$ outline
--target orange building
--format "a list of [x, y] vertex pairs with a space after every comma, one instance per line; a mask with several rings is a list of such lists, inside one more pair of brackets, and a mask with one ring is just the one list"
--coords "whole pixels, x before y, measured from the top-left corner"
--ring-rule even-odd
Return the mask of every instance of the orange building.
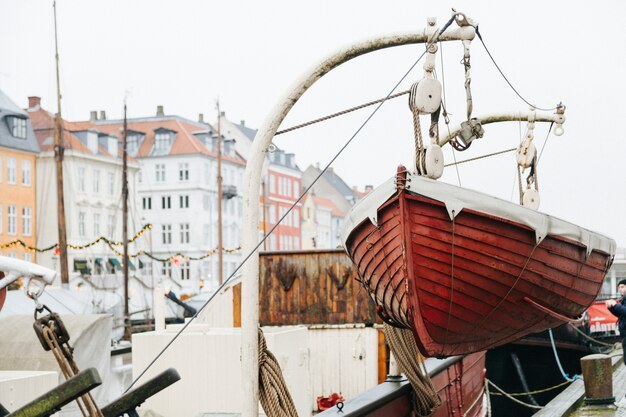
[[26, 112], [21, 109], [0, 90], [0, 255], [18, 258], [35, 262], [35, 253], [24, 249], [21, 245], [6, 247], [7, 244], [16, 240], [21, 240], [28, 245], [36, 246], [36, 158], [39, 152], [39, 147], [29, 118]]

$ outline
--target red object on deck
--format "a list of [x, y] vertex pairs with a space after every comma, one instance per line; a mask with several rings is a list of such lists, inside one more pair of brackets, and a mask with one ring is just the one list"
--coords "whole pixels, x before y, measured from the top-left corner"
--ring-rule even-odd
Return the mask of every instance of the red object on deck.
[[[397, 191], [375, 210], [376, 222], [352, 214], [356, 226], [344, 237], [346, 251], [357, 267], [360, 279], [376, 303], [381, 317], [395, 326], [412, 328], [419, 350], [426, 356], [444, 357], [481, 351], [513, 341], [530, 333], [539, 332], [566, 322], [576, 320], [596, 298], [612, 260], [611, 250], [604, 251], [549, 232], [563, 229], [570, 233], [587, 234], [597, 247], [605, 248], [614, 246], [610, 239], [570, 224], [492, 197], [446, 184], [440, 185], [449, 191], [450, 203], [426, 197], [420, 186], [434, 193], [441, 186], [431, 180], [414, 178], [407, 180], [406, 170], [402, 166], [396, 179]], [[539, 239], [536, 231], [527, 225], [463, 206], [451, 215], [451, 207], [459, 203], [462, 193], [478, 206], [489, 208], [493, 205], [499, 214], [510, 210], [522, 218], [527, 215], [535, 221], [555, 226]]]
[[329, 397], [319, 396], [317, 397], [317, 401], [318, 411], [323, 411], [335, 406], [338, 402], [342, 402], [346, 399], [340, 394], [336, 393], [332, 393]]

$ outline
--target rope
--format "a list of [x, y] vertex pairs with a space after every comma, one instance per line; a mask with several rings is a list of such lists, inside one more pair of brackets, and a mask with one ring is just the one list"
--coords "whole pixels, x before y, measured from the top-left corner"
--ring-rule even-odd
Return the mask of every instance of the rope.
[[259, 400], [264, 410], [268, 417], [297, 417], [298, 415], [292, 398], [290, 394], [278, 363], [275, 357], [267, 348], [266, 342], [263, 332], [259, 328]]
[[572, 323], [568, 323], [568, 326], [569, 325], [581, 335], [585, 338], [597, 344], [604, 346], [610, 347], [614, 347], [616, 343], [609, 343], [603, 342], [592, 337], [588, 335], [582, 331], [576, 326]]
[[[538, 390], [526, 392], [510, 393], [507, 394], [510, 396], [527, 396], [542, 393], [556, 389], [557, 389], [563, 386], [572, 383], [569, 381], [565, 381], [556, 385], [546, 388]], [[491, 395], [499, 396], [503, 396], [505, 394], [499, 393], [492, 393]]]
[[485, 380], [490, 384], [504, 396], [508, 398], [516, 403], [529, 408], [536, 409], [543, 409], [543, 407], [541, 406], [537, 406], [523, 402], [514, 397], [507, 393], [495, 384], [491, 381], [491, 380], [487, 379]]
[[[448, 137], [452, 136], [451, 135], [450, 128], [450, 121], [447, 109], [446, 87], [445, 82], [445, 72], [443, 54], [443, 42], [440, 42], [439, 45], [440, 50], [441, 70], [441, 75], [443, 95], [442, 106], [443, 113], [444, 119], [448, 133]], [[461, 182], [460, 173], [458, 168], [454, 147], [451, 147], [452, 151], [453, 158], [456, 164], [454, 164], [458, 181], [459, 186], [461, 187]]]
[[486, 399], [486, 417], [491, 417], [491, 401], [489, 387], [489, 380], [485, 377], [484, 388]]
[[294, 126], [278, 131], [273, 135], [276, 136], [305, 127], [324, 121], [340, 116], [368, 107], [375, 104], [402, 96], [406, 94], [409, 94], [410, 90], [405, 91], [391, 95], [387, 97], [372, 101], [335, 113]]
[[[66, 380], [68, 380], [78, 374], [79, 370], [73, 359], [72, 350], [68, 343], [61, 346], [54, 331], [54, 321], [51, 320], [47, 325], [43, 326], [42, 331], [46, 342], [50, 350], [53, 354]], [[77, 399], [76, 401], [84, 417], [103, 417], [102, 413], [97, 406], [92, 396], [89, 392], [79, 397], [82, 402]]]
[[565, 373], [560, 361], [557, 351], [553, 336], [552, 329], [548, 330], [552, 347], [556, 362], [561, 373], [564, 379], [568, 382], [572, 382], [578, 379], [582, 379], [583, 378], [579, 375], [574, 374], [573, 378], [570, 378], [568, 374]]
[[[448, 314], [443, 345], [446, 346], [448, 339], [449, 328], [451, 317], [451, 311], [453, 303], [454, 287], [454, 260], [455, 238], [455, 212], [453, 209], [452, 214], [452, 226], [451, 249], [451, 272], [450, 293], [450, 297], [448, 310]], [[442, 349], [441, 356], [443, 356], [443, 347]]]
[[424, 147], [419, 116], [419, 110], [415, 104], [415, 96], [419, 82], [415, 82], [411, 87], [409, 97], [409, 107], [412, 113], [414, 130], [415, 146], [415, 154], [416, 170], [419, 175], [425, 175], [425, 156]]
[[523, 101], [528, 105], [533, 107], [538, 110], [545, 111], [549, 111], [556, 110], [557, 106], [550, 108], [541, 108], [531, 103], [524, 98], [515, 88], [507, 78], [503, 72], [498, 65], [485, 44], [477, 26], [476, 29], [476, 34], [481, 42], [485, 50], [493, 63], [499, 72], [507, 83], [519, 98]]
[[470, 162], [498, 155], [503, 154], [514, 151], [518, 148], [509, 148], [511, 149], [507, 149], [500, 151], [476, 157], [463, 160], [457, 162], [451, 163], [444, 165], [444, 167], [454, 166], [469, 162]]
[[430, 416], [435, 408], [441, 406], [441, 400], [434, 387], [426, 369], [423, 358], [418, 353], [414, 337], [411, 330], [397, 328], [385, 323], [383, 325], [386, 338], [402, 372], [407, 376], [415, 392], [414, 401], [415, 412], [417, 416]]

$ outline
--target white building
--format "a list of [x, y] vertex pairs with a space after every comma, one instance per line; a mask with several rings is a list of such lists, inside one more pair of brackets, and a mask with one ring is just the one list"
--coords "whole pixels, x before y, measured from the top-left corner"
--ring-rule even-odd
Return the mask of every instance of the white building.
[[[160, 105], [156, 116], [128, 119], [128, 152], [140, 162], [141, 169], [137, 179], [137, 189], [136, 200], [142, 223], [153, 224], [149, 248], [145, 248], [158, 259], [167, 259], [180, 252], [183, 256], [164, 262], [143, 257], [144, 275], [155, 278], [155, 282], [166, 281], [163, 285], [180, 294], [197, 294], [202, 288], [211, 290], [219, 286], [218, 254], [214, 253], [218, 245], [217, 132], [211, 125], [175, 116], [165, 116]], [[241, 192], [245, 162], [236, 152], [233, 140], [226, 140], [222, 142], [223, 211], [223, 246], [225, 250], [223, 258], [223, 281], [235, 271], [241, 260], [240, 250], [228, 254], [240, 246], [242, 210]], [[101, 120], [89, 121], [92, 128], [114, 134], [121, 131], [122, 121]], [[203, 259], [186, 259], [186, 257]]]
[[[63, 121], [64, 157], [63, 161], [64, 189], [64, 200], [68, 245], [80, 246], [90, 243], [102, 236], [115, 241], [122, 240], [122, 203], [121, 199], [122, 177], [122, 165], [121, 148], [117, 135]], [[33, 96], [28, 110], [41, 150], [37, 162], [36, 178], [37, 186], [37, 248], [47, 247], [58, 242], [57, 191], [57, 180], [53, 146], [54, 127], [54, 116], [40, 107], [40, 99]], [[102, 242], [83, 249], [68, 248], [68, 265], [71, 277], [98, 275], [102, 278], [109, 277], [108, 281], [100, 280], [97, 286], [116, 288], [118, 282], [109, 279], [120, 275], [122, 258]], [[52, 250], [37, 255], [37, 262], [47, 267], [60, 270], [58, 255]], [[141, 229], [141, 222], [133, 200], [129, 204], [129, 231], [131, 235]], [[128, 165], [129, 193], [134, 196], [134, 183], [138, 168], [138, 162], [131, 160]], [[136, 273], [139, 265], [128, 263], [132, 273]], [[130, 252], [138, 251], [139, 245], [131, 245]]]

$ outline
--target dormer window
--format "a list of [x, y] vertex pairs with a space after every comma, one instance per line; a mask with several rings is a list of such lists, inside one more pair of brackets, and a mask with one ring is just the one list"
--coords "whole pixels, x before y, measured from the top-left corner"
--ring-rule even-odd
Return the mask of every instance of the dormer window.
[[9, 116], [6, 118], [9, 130], [13, 137], [21, 139], [26, 139], [26, 119], [21, 117], [13, 116]]
[[158, 150], [164, 150], [168, 148], [169, 147], [170, 139], [170, 134], [165, 132], [161, 132], [163, 133], [157, 133], [155, 137], [155, 149]]

